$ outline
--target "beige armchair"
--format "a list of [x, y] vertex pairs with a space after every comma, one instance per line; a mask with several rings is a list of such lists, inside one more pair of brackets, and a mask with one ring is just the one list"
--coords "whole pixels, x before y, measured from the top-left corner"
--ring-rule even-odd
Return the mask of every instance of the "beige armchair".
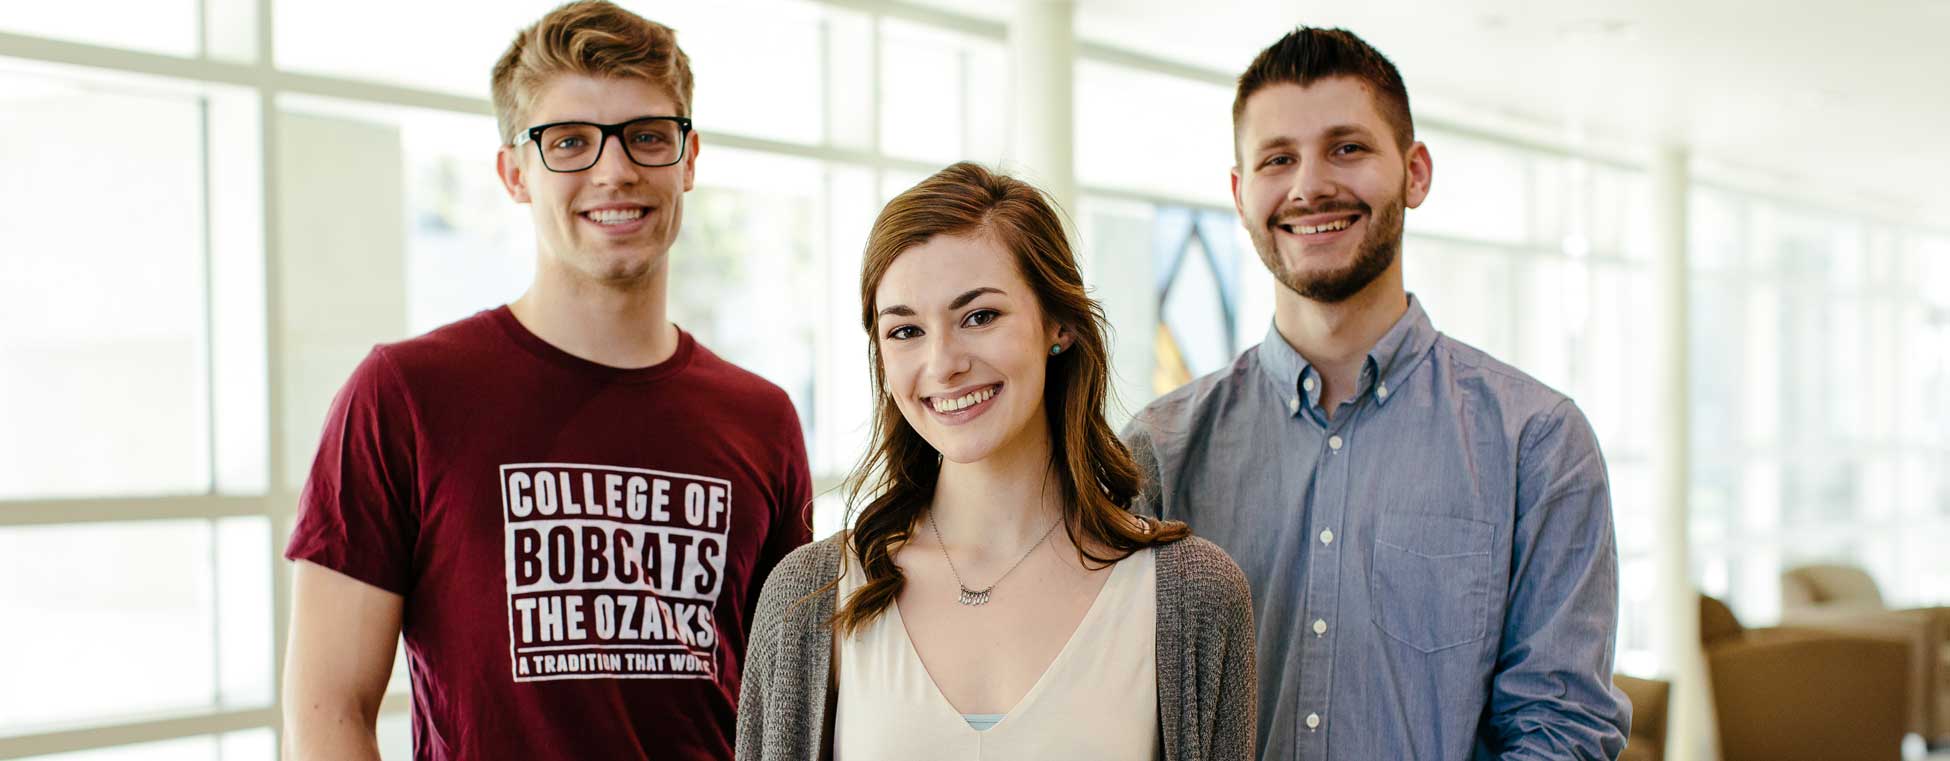
[[1950, 746], [1950, 607], [1888, 610], [1874, 580], [1862, 569], [1848, 566], [1816, 565], [1791, 569], [1782, 574], [1782, 625], [1786, 625], [1897, 637], [1909, 643], [1911, 653], [1906, 728], [1924, 737], [1932, 747]]
[[1617, 761], [1662, 761], [1667, 738], [1667, 719], [1670, 685], [1667, 681], [1642, 679], [1621, 675], [1613, 675], [1614, 684], [1625, 693], [1631, 704], [1632, 710], [1630, 732], [1625, 746]]
[[1909, 653], [1907, 642], [1878, 636], [1809, 629], [1745, 629], [1724, 604], [1714, 598], [1701, 596], [1700, 625], [1724, 761], [1829, 761], [1848, 758], [1860, 761], [1896, 761], [1901, 760]]

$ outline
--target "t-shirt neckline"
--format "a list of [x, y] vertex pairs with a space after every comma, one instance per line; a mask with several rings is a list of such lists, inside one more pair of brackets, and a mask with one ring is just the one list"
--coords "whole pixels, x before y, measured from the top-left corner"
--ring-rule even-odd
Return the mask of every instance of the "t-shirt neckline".
[[509, 305], [504, 304], [490, 311], [489, 316], [512, 341], [528, 353], [545, 362], [576, 374], [603, 382], [634, 383], [648, 383], [664, 379], [680, 372], [689, 365], [696, 350], [695, 340], [686, 330], [678, 329], [678, 344], [674, 353], [663, 361], [653, 365], [637, 368], [615, 367], [575, 356], [535, 335], [514, 316]]

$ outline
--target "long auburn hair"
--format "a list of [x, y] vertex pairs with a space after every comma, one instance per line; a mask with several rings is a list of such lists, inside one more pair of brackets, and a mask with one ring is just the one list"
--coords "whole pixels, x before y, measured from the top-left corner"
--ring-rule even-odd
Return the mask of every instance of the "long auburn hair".
[[1108, 396], [1109, 364], [1104, 310], [1088, 295], [1059, 217], [1045, 195], [1033, 186], [966, 161], [947, 167], [891, 200], [879, 214], [867, 238], [861, 277], [862, 321], [867, 334], [875, 397], [872, 434], [868, 452], [846, 481], [846, 503], [858, 506], [861, 495], [872, 495], [858, 513], [846, 540], [867, 581], [834, 612], [833, 623], [842, 634], [852, 634], [884, 612], [901, 591], [905, 578], [892, 557], [933, 501], [941, 456], [905, 419], [888, 392], [876, 334], [875, 293], [885, 273], [901, 254], [937, 236], [984, 235], [1012, 254], [1017, 270], [1033, 291], [1045, 319], [1065, 327], [1074, 338], [1070, 349], [1049, 358], [1043, 400], [1051, 441], [1050, 474], [1061, 492], [1063, 528], [1083, 559], [1107, 566], [1145, 547], [1176, 541], [1190, 535], [1184, 523], [1145, 519], [1133, 522], [1129, 508], [1140, 487], [1141, 472], [1102, 414]]

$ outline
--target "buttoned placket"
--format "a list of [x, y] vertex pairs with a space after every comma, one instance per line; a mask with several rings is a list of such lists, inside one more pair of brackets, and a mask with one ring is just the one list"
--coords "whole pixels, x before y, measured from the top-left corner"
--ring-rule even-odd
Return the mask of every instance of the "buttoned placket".
[[1298, 759], [1323, 759], [1327, 752], [1325, 719], [1331, 706], [1331, 691], [1334, 674], [1332, 626], [1330, 620], [1338, 610], [1341, 571], [1340, 548], [1334, 544], [1334, 530], [1342, 524], [1349, 490], [1350, 434], [1366, 405], [1358, 403], [1348, 406], [1339, 420], [1328, 420], [1320, 410], [1320, 382], [1316, 371], [1310, 366], [1303, 368], [1292, 407], [1307, 414], [1295, 416], [1294, 424], [1315, 426], [1323, 435], [1316, 440], [1322, 448], [1316, 460], [1310, 511], [1304, 503], [1300, 512], [1311, 524], [1312, 548], [1305, 554], [1305, 597], [1302, 607], [1310, 636], [1300, 641], [1302, 681], [1296, 695], [1301, 710], [1296, 713], [1295, 749]]
[[1335, 545], [1335, 529], [1344, 522], [1349, 491], [1351, 452], [1358, 424], [1372, 411], [1385, 405], [1390, 391], [1377, 363], [1370, 357], [1363, 369], [1362, 382], [1373, 386], [1362, 390], [1340, 420], [1327, 420], [1319, 411], [1319, 384], [1312, 366], [1304, 367], [1290, 409], [1308, 411], [1297, 424], [1313, 424], [1326, 434], [1313, 481], [1312, 510], [1301, 510], [1313, 523], [1315, 544], [1307, 554], [1306, 597], [1303, 607], [1311, 636], [1301, 642], [1301, 673], [1308, 675], [1296, 694], [1303, 714], [1295, 712], [1300, 725], [1295, 732], [1297, 758], [1324, 759], [1327, 753], [1326, 718], [1331, 707], [1334, 659], [1333, 618], [1338, 613], [1342, 567], [1340, 548]]

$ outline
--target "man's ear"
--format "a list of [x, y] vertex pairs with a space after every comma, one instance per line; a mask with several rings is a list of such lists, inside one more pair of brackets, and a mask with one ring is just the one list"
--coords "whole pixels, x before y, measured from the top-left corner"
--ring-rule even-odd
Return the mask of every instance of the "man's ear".
[[1432, 185], [1433, 169], [1432, 156], [1424, 143], [1416, 142], [1407, 153], [1405, 205], [1409, 208], [1418, 208], [1429, 195]]
[[1234, 201], [1236, 211], [1241, 219], [1246, 219], [1241, 194], [1241, 167], [1236, 163], [1230, 170], [1230, 182], [1232, 197]]
[[517, 154], [518, 147], [512, 146], [504, 146], [498, 151], [496, 162], [498, 175], [511, 199], [518, 203], [525, 204], [532, 202], [525, 180], [525, 173]]
[[694, 188], [695, 180], [695, 163], [698, 155], [701, 150], [701, 143], [699, 135], [694, 129], [688, 138], [688, 154], [684, 161], [684, 180], [683, 189], [687, 192]]

